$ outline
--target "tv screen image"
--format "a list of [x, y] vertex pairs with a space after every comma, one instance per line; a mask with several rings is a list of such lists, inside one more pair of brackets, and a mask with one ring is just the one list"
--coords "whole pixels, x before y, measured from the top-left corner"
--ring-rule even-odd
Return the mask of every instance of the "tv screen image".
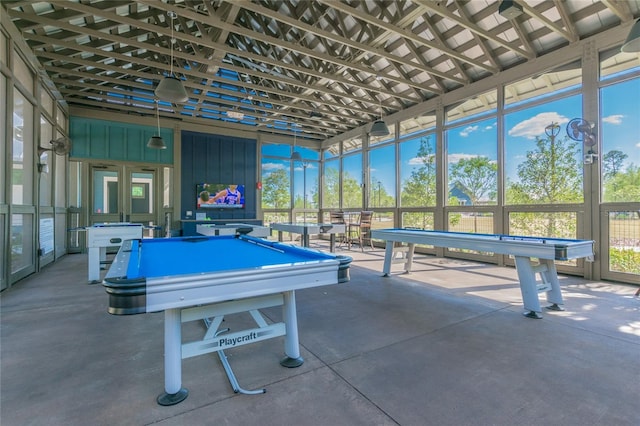
[[236, 184], [218, 184], [202, 183], [197, 185], [197, 209], [204, 209], [211, 208], [215, 209], [244, 208], [245, 200], [245, 190], [244, 185]]

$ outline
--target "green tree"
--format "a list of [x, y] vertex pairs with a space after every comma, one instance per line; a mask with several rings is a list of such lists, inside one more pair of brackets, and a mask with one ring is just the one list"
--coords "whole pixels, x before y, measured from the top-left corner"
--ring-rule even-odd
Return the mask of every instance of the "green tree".
[[[436, 202], [436, 164], [435, 160], [434, 149], [431, 143], [431, 137], [424, 137], [420, 139], [420, 143], [416, 157], [421, 164], [412, 171], [409, 177], [402, 183], [401, 196], [401, 205], [404, 207], [416, 207], [435, 206]], [[429, 214], [413, 213], [406, 213], [402, 219], [402, 225], [406, 227], [414, 227], [422, 229], [433, 229], [433, 215]]]
[[484, 197], [495, 201], [497, 184], [497, 164], [487, 157], [479, 156], [466, 159], [461, 159], [456, 163], [451, 166], [451, 173], [450, 177], [453, 184], [469, 197], [472, 205], [477, 205], [480, 200]]
[[[582, 167], [578, 159], [579, 149], [578, 143], [567, 138], [560, 139], [550, 138], [536, 138], [536, 148], [527, 152], [525, 161], [518, 165], [517, 171], [519, 182], [507, 182], [506, 198], [509, 204], [540, 204], [579, 203], [583, 201], [582, 184]], [[548, 236], [555, 237], [564, 237], [576, 231], [572, 229], [567, 229], [568, 224], [562, 215], [555, 213], [544, 214], [536, 213], [535, 219], [526, 213], [512, 220], [513, 227], [526, 233], [535, 234], [543, 233]], [[542, 229], [531, 227], [540, 224], [541, 219], [545, 224]]]
[[[323, 180], [323, 205], [326, 207], [339, 208], [340, 182], [340, 178], [339, 171], [334, 168], [327, 168], [322, 176]], [[360, 186], [356, 179], [351, 176], [346, 170], [342, 176], [342, 183], [343, 193], [342, 208], [347, 208], [362, 207], [362, 191]]]
[[582, 168], [577, 156], [579, 148], [577, 143], [566, 138], [553, 141], [549, 139], [537, 138], [536, 143], [536, 149], [527, 152], [525, 161], [518, 165], [517, 172], [520, 182], [509, 182], [507, 186], [507, 201], [512, 204], [541, 204], [578, 203], [582, 201]]
[[262, 202], [262, 207], [267, 209], [271, 208], [275, 209], [290, 208], [290, 179], [288, 171], [283, 169], [278, 169], [266, 175], [265, 175], [263, 183]]
[[430, 137], [423, 137], [420, 141], [420, 145], [416, 157], [420, 161], [421, 165], [412, 171], [409, 178], [402, 183], [401, 204], [404, 207], [411, 207], [434, 206], [436, 203], [436, 167], [434, 150], [431, 144]]
[[343, 196], [343, 208], [358, 208], [362, 207], [362, 190], [360, 185], [357, 180], [353, 177], [346, 171], [344, 171], [342, 180]]
[[618, 172], [606, 179], [604, 186], [604, 195], [603, 197], [605, 202], [636, 202], [640, 201], [640, 167], [636, 167], [632, 163], [625, 172]]
[[372, 176], [369, 194], [369, 205], [373, 207], [395, 207], [395, 199], [392, 195], [388, 194], [384, 186], [380, 180]]
[[614, 176], [621, 170], [625, 159], [628, 158], [628, 155], [618, 150], [611, 150], [604, 155], [602, 164], [603, 168], [603, 172], [605, 180]]
[[326, 208], [340, 208], [339, 201], [339, 172], [337, 168], [330, 167], [324, 169], [325, 171], [322, 176], [323, 182], [323, 206]]

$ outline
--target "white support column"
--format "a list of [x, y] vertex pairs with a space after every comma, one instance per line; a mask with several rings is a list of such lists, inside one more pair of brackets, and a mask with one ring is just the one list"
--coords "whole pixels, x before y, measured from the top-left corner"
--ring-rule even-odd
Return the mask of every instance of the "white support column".
[[286, 327], [285, 346], [285, 358], [279, 363], [282, 365], [290, 368], [297, 367], [303, 364], [304, 360], [300, 355], [296, 308], [295, 291], [288, 291], [283, 293], [284, 297], [283, 314]]
[[90, 283], [94, 282], [98, 282], [100, 278], [100, 265], [102, 248], [96, 247], [89, 247], [88, 250], [88, 280]]
[[181, 312], [179, 308], [174, 308], [165, 310], [164, 338], [165, 372], [165, 393], [158, 396], [157, 400], [158, 404], [166, 406], [170, 405], [174, 405], [184, 400], [188, 395], [188, 390], [181, 387], [181, 371], [182, 353], [181, 330]]

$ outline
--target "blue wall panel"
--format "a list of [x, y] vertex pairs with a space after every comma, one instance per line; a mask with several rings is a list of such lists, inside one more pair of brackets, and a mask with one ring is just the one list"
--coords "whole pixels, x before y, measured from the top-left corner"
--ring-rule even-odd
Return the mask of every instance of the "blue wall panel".
[[[90, 157], [95, 158], [108, 159], [108, 143], [109, 135], [107, 127], [100, 123], [101, 124], [91, 125], [88, 129], [88, 133], [89, 137], [88, 142], [88, 150]], [[71, 136], [72, 141], [76, 142], [76, 138]], [[73, 146], [71, 151], [73, 154]]]
[[70, 121], [70, 137], [73, 143], [70, 158], [83, 158], [166, 164], [172, 165], [174, 160], [173, 151], [173, 129], [161, 128], [161, 136], [168, 148], [164, 150], [148, 149], [146, 145], [150, 137], [157, 134], [157, 127], [123, 123], [111, 121], [76, 117], [71, 116]]
[[[243, 220], [256, 219], [257, 213], [257, 202], [256, 179], [257, 169], [256, 140], [220, 135], [215, 135], [184, 131], [181, 135], [182, 143], [182, 182], [181, 191], [182, 219], [196, 219], [186, 217], [186, 211], [199, 212], [205, 212], [210, 220]], [[196, 189], [197, 183], [209, 183], [232, 184], [240, 184], [245, 186], [245, 208], [241, 210], [216, 209], [196, 210], [197, 193]], [[184, 228], [185, 234], [190, 234], [190, 228], [187, 224]]]
[[126, 151], [127, 147], [127, 134], [126, 129], [112, 126], [107, 129], [108, 133], [107, 140], [103, 142], [108, 151], [107, 155], [110, 159], [122, 161], [129, 159], [132, 161], [138, 161], [140, 157], [129, 157]]

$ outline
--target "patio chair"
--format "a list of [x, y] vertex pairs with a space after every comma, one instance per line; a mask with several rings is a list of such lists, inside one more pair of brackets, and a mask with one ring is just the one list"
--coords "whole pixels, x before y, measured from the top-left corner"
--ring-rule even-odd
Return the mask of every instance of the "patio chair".
[[372, 225], [373, 211], [362, 211], [357, 222], [355, 223], [349, 223], [347, 229], [347, 238], [350, 250], [352, 244], [357, 241], [362, 251], [364, 251], [364, 243], [367, 239], [372, 250], [374, 248], [372, 242], [370, 234]]
[[[330, 211], [330, 223], [333, 224], [347, 225], [345, 221], [345, 216], [344, 212], [340, 211]], [[336, 240], [339, 241], [338, 247], [341, 247], [343, 243], [347, 242], [347, 233], [341, 234], [336, 234]], [[346, 225], [345, 228], [346, 230]]]

